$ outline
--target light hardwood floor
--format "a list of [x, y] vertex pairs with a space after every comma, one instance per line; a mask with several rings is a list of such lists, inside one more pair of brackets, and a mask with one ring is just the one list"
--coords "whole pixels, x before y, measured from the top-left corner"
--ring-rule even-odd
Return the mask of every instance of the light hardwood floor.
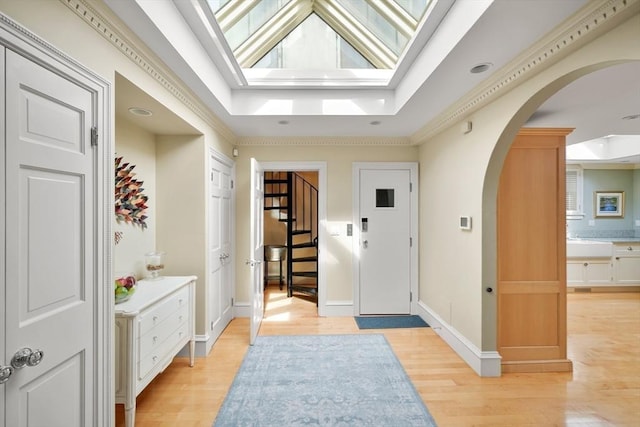
[[[568, 294], [568, 353], [574, 364], [574, 373], [505, 374], [499, 378], [480, 378], [430, 328], [359, 331], [352, 317], [336, 318], [317, 318], [315, 303], [297, 297], [289, 298], [276, 287], [269, 286], [267, 294], [266, 313], [259, 335], [384, 333], [434, 418], [440, 426], [640, 426], [640, 293], [620, 293]], [[190, 369], [187, 358], [178, 358], [137, 397], [136, 427], [187, 426], [211, 426], [248, 347], [248, 318], [234, 319], [216, 343], [209, 357], [196, 359], [196, 366]], [[117, 426], [123, 426], [123, 407], [116, 405]]]

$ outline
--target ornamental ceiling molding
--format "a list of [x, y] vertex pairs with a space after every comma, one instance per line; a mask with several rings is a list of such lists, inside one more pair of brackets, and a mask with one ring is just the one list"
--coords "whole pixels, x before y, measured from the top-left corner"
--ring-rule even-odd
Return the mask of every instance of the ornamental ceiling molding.
[[411, 140], [407, 137], [246, 137], [236, 140], [236, 145], [241, 146], [413, 146]]
[[152, 60], [148, 54], [142, 53], [146, 50], [137, 45], [113, 22], [108, 19], [93, 7], [85, 0], [59, 0], [64, 4], [127, 57], [158, 82], [177, 99], [231, 143], [235, 142], [236, 136], [217, 116], [210, 113], [208, 108], [198, 101], [196, 97], [190, 94], [189, 90], [172, 77], [172, 73], [156, 61]]
[[591, 2], [572, 18], [566, 21], [560, 28], [541, 40], [502, 68], [502, 72], [496, 73], [498, 76], [474, 90], [433, 119], [410, 137], [413, 144], [419, 145], [448, 128], [459, 121], [485, 106], [521, 83], [541, 72], [547, 67], [568, 55], [586, 43], [609, 30], [624, 19], [630, 17], [632, 13], [640, 10], [640, 0], [603, 0]]

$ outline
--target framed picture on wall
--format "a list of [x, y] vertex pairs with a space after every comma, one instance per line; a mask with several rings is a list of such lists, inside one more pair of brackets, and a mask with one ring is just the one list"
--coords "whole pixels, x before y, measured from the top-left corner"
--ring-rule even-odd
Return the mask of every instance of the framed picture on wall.
[[624, 191], [595, 191], [595, 205], [594, 210], [596, 218], [620, 218], [624, 217]]

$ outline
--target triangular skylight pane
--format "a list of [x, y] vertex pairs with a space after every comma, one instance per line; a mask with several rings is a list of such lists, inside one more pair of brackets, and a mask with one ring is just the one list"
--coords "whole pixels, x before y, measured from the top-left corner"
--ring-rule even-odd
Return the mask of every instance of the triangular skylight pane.
[[225, 32], [225, 36], [231, 48], [235, 50], [280, 10], [284, 6], [291, 0], [269, 0], [267, 1], [259, 1], [232, 26]]
[[252, 68], [313, 69], [318, 70], [368, 68], [374, 68], [367, 60], [315, 14], [312, 14], [297, 27], [260, 60]]
[[392, 51], [397, 55], [401, 53], [408, 41], [407, 37], [400, 33], [396, 27], [384, 17], [373, 7], [367, 2], [363, 0], [359, 1], [347, 0], [338, 0], [338, 3], [341, 5], [354, 17], [380, 40]]

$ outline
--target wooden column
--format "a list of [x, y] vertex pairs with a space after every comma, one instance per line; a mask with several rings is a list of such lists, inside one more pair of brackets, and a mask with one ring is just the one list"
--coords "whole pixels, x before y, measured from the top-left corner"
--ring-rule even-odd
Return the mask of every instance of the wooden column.
[[566, 222], [565, 199], [565, 138], [573, 129], [559, 128], [529, 129], [523, 128], [519, 133], [508, 154], [501, 174], [497, 199], [498, 270], [498, 350], [502, 357], [502, 372], [523, 372], [572, 371], [572, 363], [567, 358], [566, 299]]

